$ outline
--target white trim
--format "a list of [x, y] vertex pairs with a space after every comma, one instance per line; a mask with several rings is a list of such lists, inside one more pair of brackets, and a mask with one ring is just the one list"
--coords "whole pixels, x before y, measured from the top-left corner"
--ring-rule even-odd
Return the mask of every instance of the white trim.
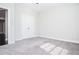
[[8, 44], [12, 44], [16, 42], [12, 41], [11, 40], [11, 27], [10, 29], [11, 25], [10, 27], [11, 23], [10, 24], [11, 18], [10, 17], [11, 9], [10, 8], [2, 5], [0, 5], [0, 8], [3, 8], [8, 10], [8, 39], [7, 37], [8, 41]]
[[33, 38], [38, 37], [37, 35], [33, 35], [35, 36], [27, 37], [23, 37], [19, 39], [16, 39], [16, 41], [20, 41], [21, 40]]
[[79, 42], [77, 41], [73, 41], [66, 39], [59, 38], [51, 37], [43, 35], [40, 35], [40, 37], [52, 39], [57, 40], [64, 41], [68, 42], [77, 43], [79, 44]]

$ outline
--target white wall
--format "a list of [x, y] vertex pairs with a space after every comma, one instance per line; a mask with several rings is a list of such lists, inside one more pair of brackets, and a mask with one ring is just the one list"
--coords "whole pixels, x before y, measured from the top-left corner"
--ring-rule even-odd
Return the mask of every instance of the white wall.
[[43, 37], [51, 38], [61, 40], [74, 42], [78, 42], [79, 44], [79, 5], [77, 4], [59, 4], [61, 5], [57, 5], [47, 11], [41, 12], [40, 11], [40, 16], [39, 17], [40, 23], [39, 27], [40, 27], [39, 35]]
[[16, 41], [26, 38], [35, 37], [36, 35], [36, 12], [31, 9], [32, 8], [28, 6], [24, 6], [24, 4], [20, 5], [22, 4], [16, 3], [18, 4], [8, 3], [0, 3], [0, 7], [8, 9], [8, 40], [9, 44], [11, 44], [15, 42]]
[[8, 38], [9, 44], [14, 43], [16, 41], [26, 38], [34, 37], [38, 35], [37, 34], [36, 31], [37, 33], [36, 24], [36, 15], [37, 15], [35, 11], [32, 10], [30, 6], [24, 6], [24, 4], [21, 4], [23, 5], [16, 3], [18, 4], [8, 3], [0, 3], [0, 7], [8, 9]]
[[36, 36], [36, 14], [30, 7], [26, 6], [25, 6], [22, 4], [23, 5], [19, 4], [15, 4], [15, 14], [16, 12], [15, 16], [16, 20], [15, 24], [16, 28], [15, 33], [16, 31], [16, 41], [19, 40], [27, 38], [34, 37]]
[[11, 3], [0, 3], [0, 8], [3, 8], [8, 9], [8, 43], [11, 44], [15, 42], [15, 38], [14, 34], [15, 36], [15, 31], [14, 26], [15, 28], [14, 24], [14, 20], [15, 22], [14, 17], [14, 10], [15, 12], [14, 8], [14, 4], [13, 3], [9, 4]]
[[4, 7], [8, 9], [9, 9], [8, 18], [9, 18], [8, 21], [8, 36], [9, 44], [14, 43], [16, 39], [17, 42], [18, 40], [31, 37], [40, 36], [51, 38], [55, 38], [59, 40], [71, 41], [75, 42], [79, 42], [79, 35], [78, 37], [79, 33], [79, 25], [78, 21], [79, 17], [79, 5], [77, 4], [63, 4], [51, 6], [51, 8], [47, 10], [44, 10], [44, 8], [42, 13], [39, 9], [40, 12], [37, 12], [37, 13], [31, 9], [32, 8], [28, 6], [24, 6], [19, 4], [14, 4], [10, 3], [12, 4], [4, 3], [0, 3], [0, 7]]

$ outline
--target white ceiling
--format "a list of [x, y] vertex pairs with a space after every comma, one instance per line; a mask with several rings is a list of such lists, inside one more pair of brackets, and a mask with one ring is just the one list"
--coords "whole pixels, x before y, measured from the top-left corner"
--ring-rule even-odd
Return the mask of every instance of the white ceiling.
[[53, 8], [53, 6], [57, 5], [59, 4], [53, 3], [38, 3], [40, 4], [32, 3], [18, 3], [17, 5], [21, 6], [28, 7], [32, 9], [33, 9], [33, 10], [38, 12], [47, 10]]
[[21, 6], [28, 7], [32, 9], [37, 12], [43, 11], [50, 10], [54, 8], [54, 6], [67, 5], [74, 4], [78, 4], [76, 3], [38, 3], [40, 4], [34, 3], [18, 3], [17, 5]]

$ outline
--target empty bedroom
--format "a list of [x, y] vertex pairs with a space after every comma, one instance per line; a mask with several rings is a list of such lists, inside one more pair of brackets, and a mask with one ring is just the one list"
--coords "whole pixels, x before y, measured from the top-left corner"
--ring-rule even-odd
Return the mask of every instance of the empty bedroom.
[[[79, 22], [78, 24], [79, 18], [79, 3], [0, 3], [0, 16], [2, 15], [4, 15], [4, 18], [2, 18], [0, 17], [0, 33], [2, 33], [3, 33], [3, 35], [1, 34], [0, 37], [0, 55], [79, 55]], [[6, 14], [1, 14], [1, 13], [5, 13]]]

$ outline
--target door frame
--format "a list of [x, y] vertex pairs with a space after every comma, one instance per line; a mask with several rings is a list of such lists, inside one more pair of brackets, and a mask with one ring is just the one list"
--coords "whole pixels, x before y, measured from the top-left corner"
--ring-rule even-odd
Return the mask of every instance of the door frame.
[[[6, 16], [7, 16], [5, 20], [6, 24], [7, 24], [7, 28], [4, 29], [7, 29], [7, 33], [9, 34], [5, 34], [8, 36], [6, 36], [6, 40], [8, 40], [8, 44], [12, 44], [16, 41], [11, 40], [12, 38], [11, 25], [11, 16], [10, 18], [11, 14], [11, 9], [8, 7], [4, 5], [0, 5], [0, 9], [1, 8], [8, 10]], [[7, 21], [6, 22], [6, 20], [7, 20]]]

